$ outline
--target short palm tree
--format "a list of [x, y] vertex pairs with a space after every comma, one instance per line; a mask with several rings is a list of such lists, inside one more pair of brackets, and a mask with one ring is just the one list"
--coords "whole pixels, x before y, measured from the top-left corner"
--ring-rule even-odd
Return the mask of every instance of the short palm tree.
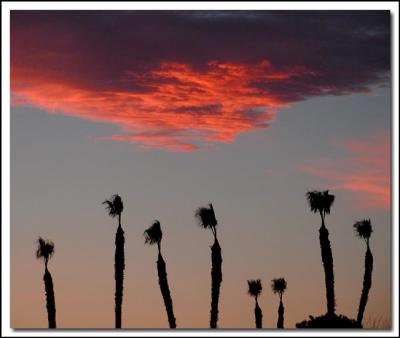
[[120, 196], [116, 194], [111, 197], [111, 199], [103, 201], [103, 204], [105, 204], [109, 214], [113, 218], [118, 217], [118, 227], [116, 232], [115, 243], [116, 248], [115, 253], [115, 266], [114, 264], [115, 272], [115, 328], [121, 328], [122, 309], [123, 291], [123, 284], [125, 264], [124, 247], [125, 239], [123, 230], [121, 224], [121, 214], [124, 208], [122, 200]]
[[287, 287], [287, 283], [285, 279], [283, 278], [276, 278], [271, 281], [271, 287], [274, 294], [278, 294], [280, 299], [280, 302], [278, 310], [278, 315], [277, 328], [284, 328], [284, 308], [282, 300], [283, 293], [284, 293]]
[[325, 216], [330, 213], [331, 208], [335, 199], [335, 195], [329, 194], [329, 190], [324, 191], [309, 191], [306, 195], [308, 201], [312, 212], [320, 214], [322, 223], [319, 232], [319, 237], [321, 250], [321, 254], [325, 275], [327, 306], [327, 314], [335, 314], [335, 304], [334, 281], [333, 259], [331, 246], [329, 238], [329, 232], [325, 225]]
[[250, 296], [255, 298], [255, 311], [254, 309], [255, 316], [255, 320], [256, 328], [262, 329], [262, 317], [263, 317], [261, 308], [259, 306], [258, 302], [258, 298], [262, 291], [262, 286], [261, 281], [262, 280], [258, 279], [256, 280], [249, 280], [247, 281], [248, 285], [248, 293]]
[[371, 235], [373, 231], [370, 219], [366, 219], [356, 222], [353, 226], [357, 236], [365, 241], [367, 248], [365, 256], [365, 264], [364, 273], [363, 286], [359, 306], [357, 318], [357, 322], [361, 327], [364, 313], [368, 299], [369, 291], [371, 287], [372, 282], [373, 260], [373, 256], [370, 249], [369, 242]]
[[205, 229], [211, 229], [214, 237], [214, 243], [211, 248], [211, 256], [212, 264], [211, 277], [212, 281], [211, 290], [211, 300], [210, 323], [210, 328], [217, 328], [218, 314], [218, 304], [219, 300], [220, 288], [222, 281], [222, 259], [221, 248], [218, 241], [217, 236], [217, 222], [212, 204], [211, 203], [206, 207], [201, 207], [196, 210], [195, 215], [197, 219], [200, 226]]
[[45, 286], [46, 300], [46, 304], [48, 316], [48, 328], [56, 328], [56, 310], [55, 301], [54, 288], [51, 274], [48, 270], [48, 263], [54, 254], [54, 243], [49, 240], [44, 240], [43, 238], [39, 237], [37, 242], [38, 246], [36, 252], [36, 257], [39, 259], [43, 259], [45, 266], [44, 282]]
[[166, 265], [161, 253], [162, 230], [161, 229], [160, 222], [156, 219], [151, 226], [144, 232], [145, 240], [145, 244], [153, 245], [157, 243], [158, 251], [158, 255], [157, 266], [159, 281], [160, 288], [163, 298], [167, 314], [169, 324], [170, 328], [176, 328], [176, 321], [173, 310], [173, 305], [169, 288], [166, 269]]

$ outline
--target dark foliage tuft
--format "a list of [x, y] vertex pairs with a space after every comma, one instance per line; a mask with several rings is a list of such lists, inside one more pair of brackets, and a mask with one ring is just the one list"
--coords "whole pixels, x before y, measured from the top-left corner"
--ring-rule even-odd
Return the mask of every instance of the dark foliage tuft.
[[105, 204], [110, 216], [114, 218], [115, 217], [121, 215], [122, 212], [124, 207], [123, 208], [123, 203], [121, 197], [117, 194], [116, 194], [112, 196], [110, 200], [106, 200], [101, 204]]
[[322, 213], [330, 214], [330, 210], [332, 205], [333, 205], [335, 199], [335, 195], [329, 194], [329, 190], [324, 191], [322, 192], [314, 190], [315, 191], [310, 191], [306, 193], [306, 196], [310, 206], [311, 211], [315, 213], [319, 212]]
[[271, 281], [271, 287], [274, 294], [278, 294], [281, 296], [285, 291], [287, 287], [287, 283], [285, 279], [283, 278], [276, 278]]
[[55, 246], [53, 242], [49, 240], [46, 240], [41, 237], [39, 237], [37, 242], [38, 246], [36, 252], [36, 256], [38, 259], [43, 258], [46, 262], [53, 256], [55, 251], [54, 250]]
[[310, 316], [310, 320], [305, 320], [301, 322], [296, 324], [296, 328], [362, 328], [362, 326], [358, 324], [355, 320], [342, 315], [330, 314], [327, 314], [316, 317]]
[[214, 228], [217, 226], [217, 222], [212, 204], [210, 203], [208, 207], [201, 207], [197, 209], [195, 213], [195, 217], [197, 218], [198, 222], [199, 225], [204, 228]]
[[249, 280], [247, 281], [248, 285], [248, 294], [253, 297], [257, 297], [261, 294], [262, 290], [262, 284], [260, 279], [256, 279], [258, 280]]
[[370, 219], [365, 219], [354, 223], [356, 224], [353, 225], [353, 226], [357, 236], [361, 238], [368, 239], [370, 238], [373, 231]]
[[144, 232], [145, 240], [145, 244], [153, 245], [154, 244], [158, 244], [161, 242], [162, 238], [162, 232], [160, 222], [157, 220], [155, 220], [151, 226]]

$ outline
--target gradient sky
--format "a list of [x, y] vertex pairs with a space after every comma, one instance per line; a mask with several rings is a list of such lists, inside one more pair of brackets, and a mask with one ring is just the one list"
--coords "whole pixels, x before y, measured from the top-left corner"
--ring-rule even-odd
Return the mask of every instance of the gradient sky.
[[109, 218], [100, 202], [118, 192], [126, 203], [122, 219], [126, 240], [126, 263], [123, 311], [123, 328], [166, 328], [167, 321], [156, 273], [156, 248], [144, 246], [143, 230], [158, 218], [164, 231], [163, 248], [178, 328], [208, 328], [210, 297], [210, 257], [211, 233], [196, 226], [194, 209], [211, 201], [216, 211], [223, 257], [219, 327], [224, 328], [254, 328], [253, 300], [246, 293], [247, 279], [261, 278], [265, 289], [259, 301], [264, 313], [264, 327], [276, 327], [278, 299], [269, 288], [271, 278], [285, 277], [289, 285], [284, 297], [286, 327], [325, 310], [325, 285], [318, 238], [319, 216], [310, 212], [304, 196], [307, 190], [330, 188], [337, 198], [327, 221], [334, 256], [337, 312], [355, 318], [362, 285], [365, 244], [354, 236], [353, 222], [370, 217], [374, 228], [371, 246], [374, 256], [373, 282], [365, 319], [390, 319], [390, 126], [390, 14], [384, 11], [11, 11], [11, 326], [18, 329], [47, 327], [42, 264], [33, 256], [38, 235], [54, 240], [57, 252], [50, 264], [55, 286], [58, 326], [66, 328], [111, 328], [114, 324], [114, 285], [113, 272], [115, 221]]

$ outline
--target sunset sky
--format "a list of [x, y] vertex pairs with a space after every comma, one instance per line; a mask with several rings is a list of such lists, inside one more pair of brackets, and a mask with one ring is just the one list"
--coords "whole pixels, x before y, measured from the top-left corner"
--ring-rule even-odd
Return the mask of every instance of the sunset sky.
[[109, 217], [100, 202], [118, 192], [126, 205], [122, 217], [126, 240], [126, 262], [122, 326], [128, 328], [166, 328], [168, 324], [157, 278], [156, 248], [144, 246], [143, 231], [157, 218], [164, 232], [163, 249], [178, 328], [207, 328], [209, 324], [210, 294], [210, 249], [212, 234], [195, 225], [194, 209], [211, 201], [215, 207], [223, 258], [219, 328], [254, 328], [254, 301], [247, 294], [247, 279], [261, 278], [265, 289], [259, 300], [266, 328], [275, 328], [279, 298], [270, 291], [270, 279], [284, 276], [289, 286], [284, 296], [286, 328], [326, 310], [324, 278], [318, 236], [320, 217], [310, 212], [304, 193], [312, 189], [329, 189], [337, 197], [327, 221], [334, 258], [337, 312], [355, 318], [362, 286], [365, 243], [354, 235], [353, 222], [370, 217], [374, 230], [370, 244], [374, 259], [373, 282], [364, 320], [390, 319], [390, 242], [390, 170], [391, 164], [390, 13], [384, 11], [11, 11], [11, 326], [15, 328], [47, 328], [42, 265], [34, 256], [38, 235], [55, 241], [56, 254], [48, 266], [54, 278], [58, 328], [112, 328], [114, 324], [114, 239], [117, 222]]

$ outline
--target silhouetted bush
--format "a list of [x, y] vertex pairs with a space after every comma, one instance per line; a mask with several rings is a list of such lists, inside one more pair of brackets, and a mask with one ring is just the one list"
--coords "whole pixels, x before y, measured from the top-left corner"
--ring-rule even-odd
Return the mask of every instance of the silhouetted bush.
[[296, 328], [362, 328], [362, 326], [358, 324], [356, 320], [347, 317], [342, 315], [330, 314], [325, 314], [325, 315], [314, 317], [310, 315], [310, 320], [305, 320], [301, 322], [296, 324]]

